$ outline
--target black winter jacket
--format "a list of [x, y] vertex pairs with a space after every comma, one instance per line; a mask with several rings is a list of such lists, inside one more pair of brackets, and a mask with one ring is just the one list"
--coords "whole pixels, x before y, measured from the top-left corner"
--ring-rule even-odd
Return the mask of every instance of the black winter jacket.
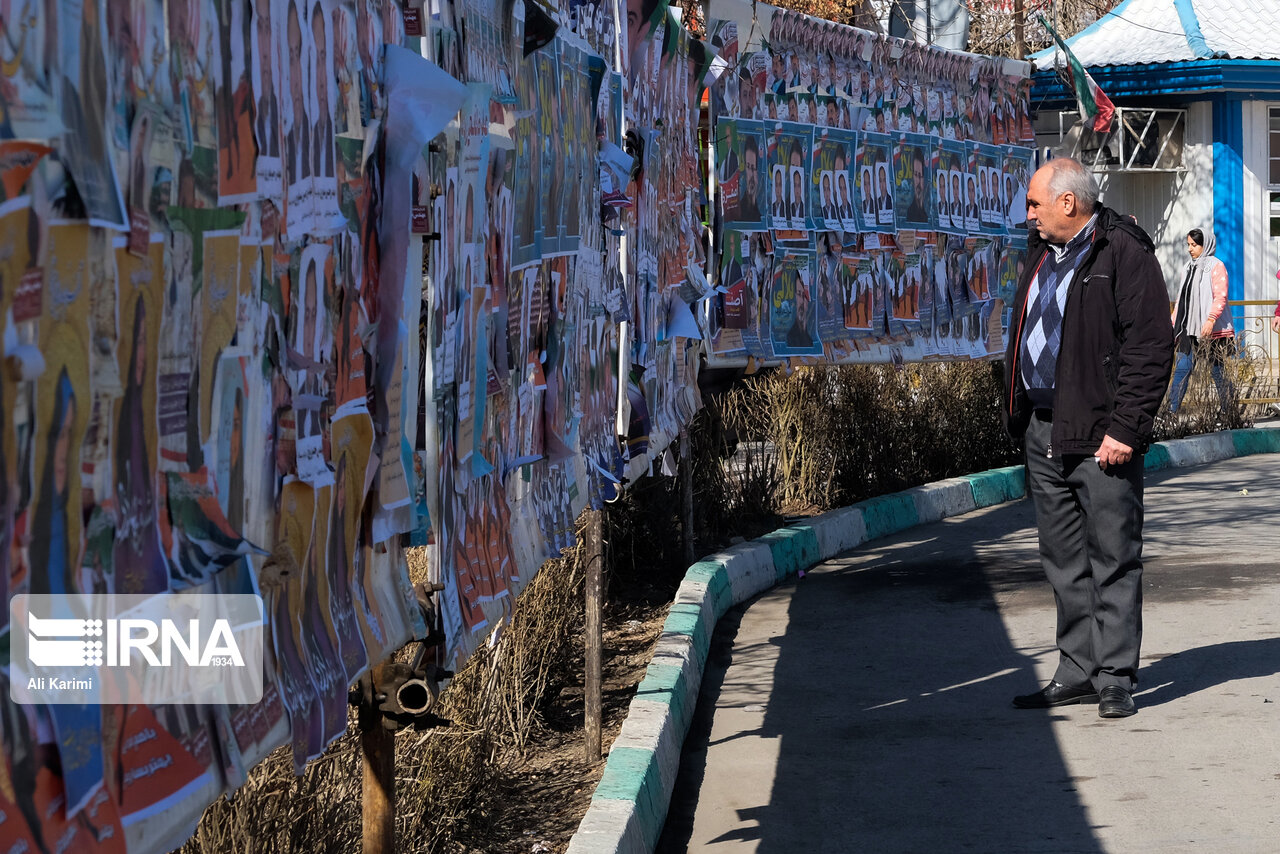
[[[1173, 339], [1167, 292], [1151, 238], [1131, 220], [1099, 204], [1094, 239], [1070, 285], [1064, 310], [1061, 348], [1056, 367], [1052, 446], [1056, 453], [1093, 455], [1106, 434], [1143, 454], [1149, 446], [1154, 420], [1168, 385], [1172, 365]], [[1052, 251], [1032, 226], [1029, 232], [1027, 262], [1016, 292], [1004, 368], [1005, 390], [1003, 409], [1006, 429], [1015, 438], [1023, 437], [1033, 411], [1021, 381], [1019, 361], [1029, 287], [1046, 252]]]

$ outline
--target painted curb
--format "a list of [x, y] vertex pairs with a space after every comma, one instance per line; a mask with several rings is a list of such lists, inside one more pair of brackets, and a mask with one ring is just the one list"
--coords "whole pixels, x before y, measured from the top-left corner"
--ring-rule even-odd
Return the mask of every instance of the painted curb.
[[[826, 513], [708, 556], [689, 567], [675, 597], [646, 674], [633, 699], [621, 731], [610, 750], [604, 772], [584, 818], [567, 848], [567, 854], [651, 854], [662, 832], [683, 745], [695, 709], [712, 633], [722, 614], [787, 578], [867, 541], [922, 524], [1025, 497], [1024, 467], [1012, 466], [935, 482]], [[1144, 461], [1146, 471], [1182, 467], [1261, 453], [1280, 453], [1280, 428], [1251, 428], [1153, 444]]]

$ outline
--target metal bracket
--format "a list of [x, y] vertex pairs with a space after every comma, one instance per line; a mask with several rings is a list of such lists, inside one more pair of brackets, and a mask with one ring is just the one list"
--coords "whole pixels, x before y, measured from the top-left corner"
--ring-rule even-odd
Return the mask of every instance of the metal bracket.
[[435, 661], [435, 651], [444, 645], [445, 637], [433, 606], [434, 594], [444, 589], [442, 584], [415, 584], [415, 594], [428, 628], [427, 637], [415, 641], [418, 645], [411, 664], [394, 661], [375, 666], [361, 678], [349, 694], [349, 702], [354, 706], [372, 710], [380, 716], [383, 727], [393, 732], [410, 726], [417, 731], [450, 725], [451, 721], [434, 713], [442, 690], [441, 683], [453, 677], [453, 672], [443, 668]]

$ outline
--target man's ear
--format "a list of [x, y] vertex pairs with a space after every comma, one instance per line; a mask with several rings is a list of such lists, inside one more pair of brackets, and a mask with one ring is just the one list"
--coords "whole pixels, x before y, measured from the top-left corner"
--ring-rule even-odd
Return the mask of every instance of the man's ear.
[[1062, 195], [1063, 205], [1065, 214], [1070, 217], [1074, 216], [1078, 209], [1076, 198], [1073, 193], [1067, 192]]

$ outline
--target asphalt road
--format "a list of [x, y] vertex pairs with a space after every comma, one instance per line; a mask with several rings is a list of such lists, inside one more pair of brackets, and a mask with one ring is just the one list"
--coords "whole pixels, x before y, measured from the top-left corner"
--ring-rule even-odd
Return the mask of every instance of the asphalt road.
[[1280, 847], [1280, 455], [1261, 455], [1147, 475], [1144, 637], [1135, 717], [1100, 720], [1093, 705], [1040, 711], [1012, 709], [1011, 696], [1036, 690], [1055, 669], [1053, 595], [1039, 570], [1032, 506], [1024, 500], [922, 526], [862, 546], [729, 612], [719, 623], [659, 852], [1055, 852], [1269, 854]]

